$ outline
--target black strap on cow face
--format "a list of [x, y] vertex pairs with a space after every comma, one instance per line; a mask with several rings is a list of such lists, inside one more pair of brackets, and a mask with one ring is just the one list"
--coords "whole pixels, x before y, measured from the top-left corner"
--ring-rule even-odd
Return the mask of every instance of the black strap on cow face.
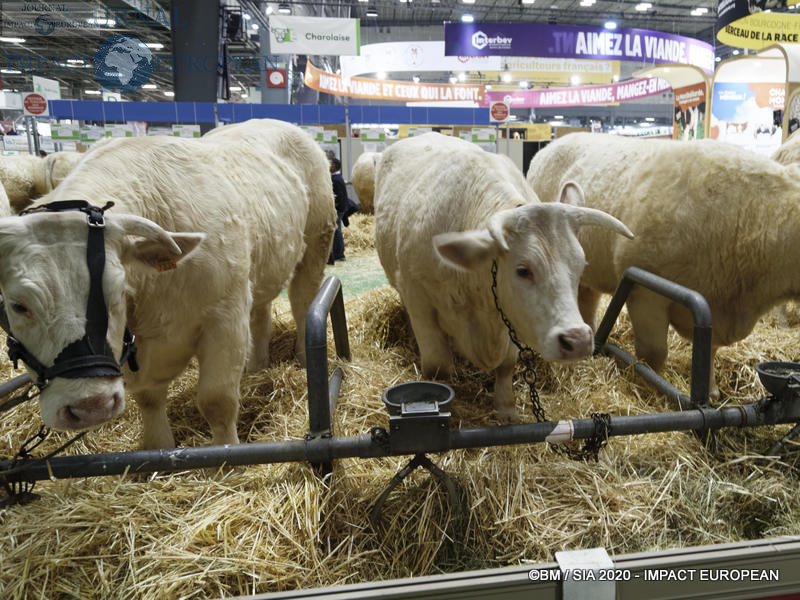
[[87, 262], [90, 278], [90, 285], [86, 311], [86, 331], [83, 337], [67, 345], [56, 357], [51, 367], [46, 367], [14, 337], [9, 327], [5, 310], [2, 311], [3, 325], [8, 333], [8, 353], [16, 368], [20, 359], [24, 362], [38, 375], [36, 385], [43, 389], [53, 377], [75, 378], [111, 376], [121, 376], [120, 367], [127, 361], [132, 371], [138, 370], [134, 338], [126, 324], [123, 340], [123, 351], [118, 363], [106, 339], [108, 327], [108, 312], [102, 288], [102, 279], [105, 266], [104, 222], [104, 212], [113, 206], [113, 201], [100, 208], [81, 200], [50, 202], [24, 211], [20, 215], [43, 212], [79, 211], [86, 214], [88, 223]]

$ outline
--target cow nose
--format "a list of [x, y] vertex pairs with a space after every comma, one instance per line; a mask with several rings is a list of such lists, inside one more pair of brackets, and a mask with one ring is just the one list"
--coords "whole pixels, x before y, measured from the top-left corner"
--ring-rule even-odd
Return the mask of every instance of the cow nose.
[[99, 395], [81, 399], [70, 404], [64, 408], [66, 419], [72, 429], [82, 429], [99, 425], [108, 421], [116, 416], [122, 399], [120, 394], [115, 393], [112, 395]]
[[581, 358], [590, 355], [593, 350], [593, 340], [591, 332], [588, 328], [573, 328], [562, 332], [558, 335], [559, 349], [563, 359]]

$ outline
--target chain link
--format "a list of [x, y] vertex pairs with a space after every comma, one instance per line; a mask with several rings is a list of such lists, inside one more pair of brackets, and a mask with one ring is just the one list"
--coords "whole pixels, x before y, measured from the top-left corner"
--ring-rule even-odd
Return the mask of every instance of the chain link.
[[[537, 422], [544, 422], [548, 420], [536, 389], [537, 378], [534, 367], [535, 353], [531, 348], [520, 341], [516, 332], [509, 320], [500, 306], [497, 294], [497, 263], [495, 259], [491, 266], [492, 282], [491, 289], [495, 306], [508, 331], [510, 339], [519, 351], [519, 359], [524, 367], [523, 378], [528, 387], [532, 410]], [[572, 460], [583, 461], [591, 459], [597, 462], [600, 449], [605, 447], [611, 430], [610, 421], [610, 415], [603, 413], [592, 413], [591, 417], [595, 425], [595, 434], [584, 440], [584, 445], [581, 449], [572, 448], [563, 444], [550, 444], [551, 448]]]

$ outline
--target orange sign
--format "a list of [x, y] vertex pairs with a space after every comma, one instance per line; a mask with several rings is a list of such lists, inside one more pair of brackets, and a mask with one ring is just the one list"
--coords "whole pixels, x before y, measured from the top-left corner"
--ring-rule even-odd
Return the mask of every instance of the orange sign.
[[463, 101], [483, 102], [484, 86], [480, 85], [440, 84], [414, 83], [405, 81], [383, 80], [355, 77], [346, 81], [339, 75], [323, 71], [306, 62], [305, 85], [318, 91], [342, 96], [410, 102]]

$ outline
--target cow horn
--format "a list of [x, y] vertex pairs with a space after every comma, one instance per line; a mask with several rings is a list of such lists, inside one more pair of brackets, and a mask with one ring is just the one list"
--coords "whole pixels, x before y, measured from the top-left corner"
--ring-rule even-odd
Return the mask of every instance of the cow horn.
[[492, 215], [487, 226], [488, 231], [490, 235], [500, 247], [504, 251], [509, 251], [509, 247], [505, 237], [505, 222], [511, 210], [504, 210]]
[[574, 206], [566, 204], [559, 204], [562, 210], [573, 219], [579, 226], [588, 225], [594, 225], [604, 227], [612, 230], [630, 239], [634, 239], [634, 235], [624, 223], [607, 213], [593, 208]]
[[183, 254], [181, 249], [171, 237], [168, 232], [155, 223], [149, 220], [139, 216], [130, 214], [113, 215], [114, 221], [121, 227], [125, 234], [138, 236], [163, 243], [175, 256]]

